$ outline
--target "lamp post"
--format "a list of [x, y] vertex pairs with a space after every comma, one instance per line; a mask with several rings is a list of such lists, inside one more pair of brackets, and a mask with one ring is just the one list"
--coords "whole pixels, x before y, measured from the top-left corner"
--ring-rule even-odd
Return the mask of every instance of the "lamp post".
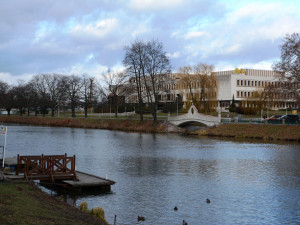
[[176, 97], [177, 110], [176, 113], [177, 111], [177, 117], [178, 115], [178, 94]]
[[267, 119], [269, 116], [269, 96], [266, 96], [267, 100]]
[[110, 103], [110, 120], [111, 118], [111, 101]]

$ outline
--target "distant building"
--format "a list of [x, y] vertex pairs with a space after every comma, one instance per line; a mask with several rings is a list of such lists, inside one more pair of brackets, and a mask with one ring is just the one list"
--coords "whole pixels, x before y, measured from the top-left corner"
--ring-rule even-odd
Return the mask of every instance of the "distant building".
[[[212, 93], [212, 95], [216, 95], [217, 105], [216, 107], [220, 107], [224, 110], [229, 107], [232, 102], [233, 97], [238, 105], [245, 101], [255, 97], [254, 93], [262, 91], [269, 86], [279, 87], [281, 85], [287, 85], [279, 81], [279, 77], [274, 71], [268, 70], [244, 69], [237, 69], [233, 70], [213, 72], [212, 74], [216, 76], [218, 83], [218, 93]], [[179, 82], [182, 76], [183, 75], [174, 73], [166, 76], [166, 81], [162, 84], [158, 84], [158, 92], [157, 97], [160, 103], [164, 104], [167, 103], [174, 103], [179, 99], [183, 102], [185, 106], [189, 98], [188, 99], [189, 90], [183, 90]], [[270, 103], [269, 107], [274, 109], [297, 108], [296, 100], [294, 95], [290, 93], [282, 93], [268, 96], [268, 100], [272, 100], [272, 104]], [[138, 96], [134, 91], [130, 95], [126, 96], [125, 101], [127, 103], [138, 103]], [[133, 91], [135, 86], [135, 78], [131, 78], [126, 88], [131, 87]], [[252, 107], [252, 103], [244, 103], [246, 107]], [[197, 84], [195, 82], [194, 86], [196, 91]], [[146, 87], [141, 87], [144, 92]], [[143, 100], [147, 100], [145, 96]]]
[[[242, 69], [236, 69], [234, 70], [215, 72], [215, 75], [218, 77], [219, 83], [218, 102], [219, 100], [220, 107], [224, 108], [229, 107], [232, 101], [233, 96], [238, 103], [246, 99], [250, 99], [255, 97], [255, 92], [262, 91], [269, 86], [278, 87], [282, 84], [279, 80], [278, 75], [274, 71], [268, 70]], [[291, 94], [280, 93], [268, 96], [266, 100], [272, 101], [272, 105], [270, 102], [270, 108], [276, 109], [285, 108], [293, 108], [297, 107], [295, 97]], [[245, 105], [250, 107], [252, 105]]]

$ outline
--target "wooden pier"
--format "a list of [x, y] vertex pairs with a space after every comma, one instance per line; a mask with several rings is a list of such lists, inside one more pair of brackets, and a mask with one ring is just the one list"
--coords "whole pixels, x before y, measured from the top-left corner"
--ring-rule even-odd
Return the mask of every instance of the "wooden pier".
[[17, 156], [16, 175], [24, 174], [24, 179], [29, 180], [40, 180], [41, 183], [61, 186], [67, 189], [82, 190], [94, 189], [106, 190], [104, 191], [110, 190], [111, 185], [115, 184], [115, 182], [111, 180], [103, 178], [90, 174], [78, 171], [75, 170], [75, 155], [69, 158], [66, 153], [65, 155], [52, 155], [30, 156]]

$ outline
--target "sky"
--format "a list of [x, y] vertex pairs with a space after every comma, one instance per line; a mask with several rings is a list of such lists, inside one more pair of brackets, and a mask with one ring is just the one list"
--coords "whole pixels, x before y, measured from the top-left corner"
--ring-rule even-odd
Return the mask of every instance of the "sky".
[[78, 0], [0, 0], [0, 79], [10, 84], [14, 84], [20, 80], [29, 81], [33, 75], [46, 73], [75, 74], [79, 75], [85, 73], [99, 78], [109, 70], [119, 70], [123, 68], [122, 61], [124, 57], [124, 47], [129, 46], [137, 39], [145, 41], [158, 40], [162, 43], [171, 63], [173, 72], [186, 65], [195, 65], [201, 62], [215, 65], [215, 71], [230, 70], [235, 68], [260, 69], [270, 70], [272, 65], [280, 56], [280, 46], [286, 34], [300, 33], [300, 0], [294, 0], [202, 0]]

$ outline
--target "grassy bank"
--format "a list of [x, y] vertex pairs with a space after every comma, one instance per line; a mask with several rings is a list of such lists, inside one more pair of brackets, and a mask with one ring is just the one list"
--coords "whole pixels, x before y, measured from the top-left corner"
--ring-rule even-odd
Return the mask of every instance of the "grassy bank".
[[24, 181], [9, 181], [0, 181], [0, 224], [7, 224], [5, 225], [14, 224], [43, 224], [47, 225], [58, 224], [71, 224], [75, 225], [90, 224], [98, 224], [105, 225], [105, 223], [99, 219], [84, 212], [72, 206], [57, 198], [52, 197], [43, 192], [37, 187], [33, 183], [29, 183]]
[[193, 132], [192, 134], [205, 136], [226, 137], [241, 138], [260, 139], [265, 140], [296, 141], [300, 142], [300, 126], [277, 125], [255, 124], [223, 124], [216, 127], [207, 127], [206, 129]]
[[23, 116], [0, 116], [0, 123], [13, 123], [44, 126], [66, 127], [81, 128], [104, 129], [116, 130], [131, 131], [143, 132], [160, 133], [166, 131], [166, 126], [162, 122], [158, 122], [157, 125], [154, 125], [152, 120], [148, 120], [141, 122], [139, 120], [119, 119], [106, 119], [84, 118], [68, 118], [46, 117], [39, 117], [29, 116], [31, 117]]
[[[85, 118], [66, 118], [48, 117], [4, 116], [0, 116], [0, 123], [12, 123], [33, 125], [48, 126], [65, 127], [84, 128], [103, 129], [142, 132], [159, 133], [175, 132], [183, 132], [173, 126], [171, 126], [161, 121], [154, 125], [152, 120], [148, 120], [141, 122], [139, 120], [123, 119], [107, 119]], [[300, 126], [278, 125], [254, 124], [223, 124], [216, 127], [207, 127], [203, 130], [199, 130], [194, 132], [187, 132], [187, 134], [196, 135], [221, 137], [242, 138], [259, 139], [271, 141], [274, 140], [295, 141], [300, 142]]]

